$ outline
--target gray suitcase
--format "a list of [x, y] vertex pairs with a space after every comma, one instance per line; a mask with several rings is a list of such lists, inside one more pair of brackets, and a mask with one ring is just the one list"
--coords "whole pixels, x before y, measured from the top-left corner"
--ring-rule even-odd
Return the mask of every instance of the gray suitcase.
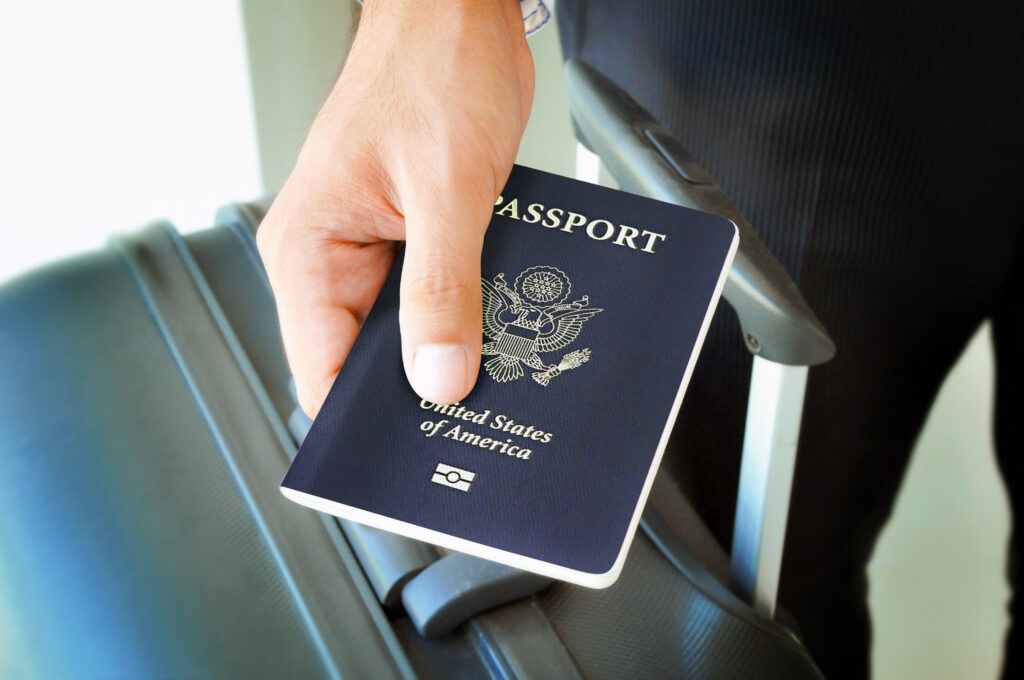
[[669, 136], [626, 96], [582, 64], [569, 63], [567, 70], [578, 134], [627, 189], [719, 212], [741, 223], [741, 251], [725, 294], [740, 314], [748, 347], [757, 353], [749, 432], [746, 444], [733, 565], [672, 481], [659, 474], [620, 581], [606, 590], [582, 589], [317, 514], [284, 500], [277, 487], [309, 423], [296, 406], [280, 343], [273, 300], [252, 238], [266, 206], [258, 203], [229, 206], [218, 213], [214, 228], [183, 236], [163, 222], [111, 241], [107, 248], [35, 271], [0, 288], [0, 677], [662, 678], [819, 678], [820, 673], [793, 631], [772, 614], [806, 366], [829, 358], [832, 344], [785, 275], [716, 187]]

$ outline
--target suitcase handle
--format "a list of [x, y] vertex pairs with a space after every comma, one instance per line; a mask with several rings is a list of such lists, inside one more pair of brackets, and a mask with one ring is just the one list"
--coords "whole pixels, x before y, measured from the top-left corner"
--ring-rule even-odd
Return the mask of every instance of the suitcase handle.
[[564, 68], [570, 112], [578, 140], [599, 157], [623, 190], [722, 216], [734, 222], [739, 230], [740, 242], [723, 294], [739, 317], [746, 346], [754, 355], [783, 364], [809, 366], [826, 362], [835, 354], [835, 344], [782, 266], [758, 237], [748, 222], [710, 175], [674, 137], [629, 95], [604, 75], [578, 59], [569, 59]]
[[754, 354], [731, 555], [730, 586], [742, 598], [768, 617], [774, 615], [808, 368], [832, 359], [836, 346], [787, 273], [712, 177], [662, 125], [627, 93], [595, 69], [576, 59], [569, 59], [564, 68], [569, 106], [576, 135], [582, 146], [577, 158], [577, 177], [597, 182], [601, 161], [624, 190], [723, 216], [736, 223], [741, 241], [723, 292], [739, 318], [746, 347]]

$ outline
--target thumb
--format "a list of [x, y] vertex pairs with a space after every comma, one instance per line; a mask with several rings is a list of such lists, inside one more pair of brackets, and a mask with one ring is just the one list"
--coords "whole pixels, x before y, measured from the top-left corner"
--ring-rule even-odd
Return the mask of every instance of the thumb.
[[464, 195], [440, 201], [436, 194], [424, 201], [405, 201], [406, 248], [401, 285], [400, 320], [404, 364], [409, 383], [421, 398], [448, 405], [464, 398], [474, 386], [479, 369], [482, 333], [480, 263], [483, 239], [490, 215], [490, 204], [474, 205]]

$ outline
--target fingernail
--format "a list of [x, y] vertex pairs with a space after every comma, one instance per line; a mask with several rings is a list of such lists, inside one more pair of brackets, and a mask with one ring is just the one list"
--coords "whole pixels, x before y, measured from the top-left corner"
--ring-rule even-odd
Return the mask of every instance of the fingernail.
[[429, 344], [421, 346], [414, 352], [411, 381], [413, 389], [424, 399], [445, 404], [455, 402], [464, 395], [468, 376], [468, 353], [464, 346], [456, 345], [445, 345]]

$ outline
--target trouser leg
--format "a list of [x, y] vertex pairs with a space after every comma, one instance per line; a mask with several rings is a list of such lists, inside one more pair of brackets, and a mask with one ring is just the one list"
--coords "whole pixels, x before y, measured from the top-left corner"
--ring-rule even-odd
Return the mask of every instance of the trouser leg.
[[[865, 5], [686, 2], [623, 3], [611, 0], [559, 0], [557, 7], [565, 54], [588, 60], [633, 95], [687, 145], [716, 178], [797, 283], [838, 344], [836, 359], [810, 372], [781, 582], [781, 602], [800, 622], [808, 647], [829, 677], [865, 677], [869, 669], [866, 563], [893, 505], [914, 442], [942, 379], [982, 320], [991, 314], [1013, 265], [1024, 151], [1024, 94], [1008, 83], [1024, 82], [1024, 64], [1019, 57], [1021, 5], [973, 5], [957, 14], [924, 14], [896, 2], [879, 8]], [[664, 462], [723, 545], [730, 545], [750, 365], [733, 312], [723, 304], [707, 337]]]
[[1024, 256], [1019, 250], [1016, 273], [1008, 286], [1006, 296], [993, 318], [993, 335], [997, 369], [996, 388], [995, 438], [997, 458], [1010, 498], [1012, 526], [1012, 534], [1008, 555], [1007, 575], [1012, 591], [1009, 608], [1010, 624], [1006, 642], [1003, 677], [1008, 679], [1024, 677], [1024, 597], [1020, 591], [1024, 586], [1024, 563], [1022, 559], [1022, 532], [1024, 528], [1024, 420], [1024, 401], [1021, 397], [1021, 391], [1024, 387]]

